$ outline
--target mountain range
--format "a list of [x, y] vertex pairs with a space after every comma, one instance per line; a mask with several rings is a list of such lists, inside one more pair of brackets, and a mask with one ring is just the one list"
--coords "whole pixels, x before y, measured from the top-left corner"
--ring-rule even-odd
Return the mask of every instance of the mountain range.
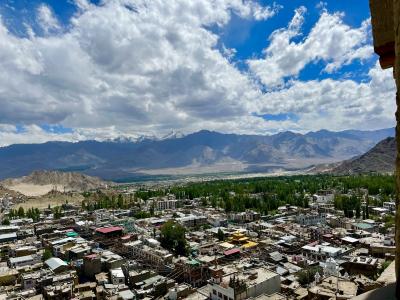
[[166, 175], [180, 175], [228, 172], [275, 172], [285, 170], [295, 170], [304, 169], [317, 164], [337, 162], [361, 155], [370, 149], [380, 141], [394, 135], [394, 128], [372, 131], [351, 130], [336, 132], [325, 130], [303, 134], [288, 131], [272, 135], [249, 135], [227, 134], [204, 130], [184, 136], [180, 134], [176, 134], [164, 139], [155, 139], [147, 138], [134, 141], [119, 139], [111, 141], [51, 142], [39, 144], [17, 144], [0, 148], [0, 179], [24, 176], [36, 170], [49, 170], [74, 171], [100, 177], [109, 180], [121, 180], [143, 176]]

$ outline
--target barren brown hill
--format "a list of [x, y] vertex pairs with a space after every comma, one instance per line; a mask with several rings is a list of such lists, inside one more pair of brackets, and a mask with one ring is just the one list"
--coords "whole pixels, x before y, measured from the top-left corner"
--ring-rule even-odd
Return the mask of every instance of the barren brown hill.
[[375, 173], [389, 173], [393, 172], [395, 167], [396, 149], [396, 142], [394, 138], [390, 137], [385, 139], [380, 142], [370, 150], [362, 155], [349, 160], [347, 160], [332, 168], [329, 173], [344, 175], [350, 174]]
[[6, 179], [0, 183], [9, 189], [20, 191], [21, 193], [34, 196], [48, 193], [50, 190], [55, 189], [61, 191], [84, 191], [101, 188], [109, 186], [109, 183], [98, 178], [78, 173], [72, 172], [48, 171], [33, 171], [30, 175], [21, 177], [20, 178]]

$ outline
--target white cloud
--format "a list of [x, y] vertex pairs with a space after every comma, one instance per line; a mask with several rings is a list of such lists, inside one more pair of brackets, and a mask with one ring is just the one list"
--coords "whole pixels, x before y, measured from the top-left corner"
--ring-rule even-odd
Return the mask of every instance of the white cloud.
[[339, 130], [355, 128], [362, 129], [372, 129], [381, 128], [387, 126], [393, 126], [393, 119], [395, 108], [395, 104], [394, 95], [395, 87], [392, 70], [381, 71], [379, 63], [377, 63], [369, 72], [367, 82], [360, 83], [350, 80], [334, 80], [330, 79], [320, 80], [315, 80], [304, 82], [298, 81], [294, 81], [290, 87], [269, 93], [265, 95], [264, 106], [262, 111], [269, 112], [273, 110], [279, 113], [285, 113], [290, 112], [301, 116], [300, 120], [296, 122], [298, 127], [304, 129], [315, 129], [328, 128], [332, 130]]
[[249, 67], [253, 74], [260, 79], [263, 84], [270, 88], [274, 88], [278, 86], [282, 86], [287, 78], [292, 76], [296, 77], [308, 64], [320, 61], [326, 62], [325, 71], [331, 73], [352, 62], [357, 59], [362, 61], [371, 57], [373, 53], [373, 48], [368, 39], [370, 35], [370, 20], [364, 21], [359, 28], [353, 28], [343, 23], [343, 18], [344, 14], [338, 12], [331, 14], [323, 10], [318, 22], [313, 27], [308, 35], [298, 42], [293, 41], [293, 38], [298, 37], [302, 34], [301, 29], [305, 18], [306, 10], [304, 7], [299, 7], [295, 12], [294, 16], [289, 24], [287, 28], [275, 30], [269, 38], [270, 42], [267, 48], [264, 49], [265, 57], [260, 59], [252, 59], [248, 60]]
[[32, 36], [28, 39], [18, 38], [7, 31], [4, 24], [0, 24], [0, 59], [0, 99], [5, 104], [0, 112], [0, 121], [30, 124], [59, 123], [76, 128], [85, 127], [92, 128], [114, 126], [128, 130], [147, 131], [169, 131], [172, 126], [180, 127], [206, 119], [229, 118], [247, 113], [247, 108], [258, 93], [249, 79], [232, 65], [216, 48], [218, 36], [203, 27], [214, 24], [227, 24], [232, 11], [247, 17], [259, 9], [246, 1], [200, 1], [190, 2], [181, 0], [171, 1], [116, 1], [108, 1], [102, 6], [87, 6], [72, 19], [70, 30], [62, 34], [46, 36]]
[[37, 16], [39, 24], [47, 35], [50, 32], [56, 31], [60, 29], [60, 25], [57, 19], [54, 15], [52, 11], [49, 6], [45, 4], [42, 4], [38, 7], [37, 12]]
[[[188, 132], [204, 129], [243, 133], [270, 133], [282, 130], [301, 130], [359, 128], [378, 128], [392, 125], [393, 108], [384, 99], [393, 97], [393, 82], [388, 74], [375, 67], [371, 69], [369, 82], [359, 83], [349, 80], [328, 80], [303, 82], [293, 79], [283, 88], [264, 93], [248, 74], [239, 70], [231, 60], [235, 49], [217, 50], [219, 36], [207, 28], [226, 25], [233, 14], [257, 20], [272, 17], [279, 9], [278, 5], [263, 7], [255, 2], [236, 0], [200, 0], [196, 1], [176, 0], [107, 0], [99, 7], [84, 0], [75, 0], [78, 10], [67, 28], [63, 28], [51, 12], [46, 18], [37, 18], [46, 34], [31, 32], [27, 38], [18, 37], [9, 32], [0, 18], [0, 144], [56, 140], [111, 139], [121, 135], [132, 137], [155, 134], [161, 136], [172, 130]], [[371, 55], [371, 47], [367, 45], [369, 26], [367, 20], [360, 28], [352, 28], [342, 22], [342, 15], [324, 12], [309, 34], [300, 42], [293, 42], [294, 37], [300, 37], [306, 11], [300, 7], [287, 28], [277, 30], [272, 34], [263, 59], [249, 61], [252, 72], [268, 85], [282, 84], [284, 78], [294, 76], [308, 64], [320, 60], [326, 64], [326, 71], [331, 72], [357, 59], [363, 59]], [[298, 120], [265, 121], [256, 114], [296, 113]], [[45, 123], [74, 128], [72, 133], [57, 134], [48, 132], [36, 125]], [[14, 124], [26, 124], [25, 131], [19, 133]], [[368, 118], [368, 124], [363, 123]]]

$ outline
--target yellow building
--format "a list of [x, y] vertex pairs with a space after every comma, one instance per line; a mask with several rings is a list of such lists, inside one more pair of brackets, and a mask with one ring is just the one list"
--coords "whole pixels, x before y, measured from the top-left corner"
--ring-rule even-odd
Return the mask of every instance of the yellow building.
[[250, 240], [245, 234], [238, 231], [234, 233], [233, 233], [231, 237], [229, 239], [229, 243], [236, 245], [238, 245], [242, 248], [245, 249], [249, 249], [258, 246], [258, 243], [255, 242]]

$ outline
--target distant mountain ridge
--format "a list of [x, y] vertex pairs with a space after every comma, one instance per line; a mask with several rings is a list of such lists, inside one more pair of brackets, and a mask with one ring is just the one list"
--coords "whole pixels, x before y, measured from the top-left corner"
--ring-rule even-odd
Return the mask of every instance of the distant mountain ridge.
[[171, 131], [165, 135], [158, 137], [154, 135], [150, 135], [132, 136], [119, 136], [115, 138], [105, 140], [111, 142], [129, 143], [130, 142], [134, 143], [138, 142], [147, 141], [158, 141], [162, 140], [171, 139], [181, 138], [185, 136], [183, 133], [176, 131]]
[[394, 135], [394, 128], [373, 131], [363, 131], [351, 130], [339, 132], [333, 132], [325, 130], [303, 134], [288, 131], [272, 135], [248, 135], [226, 134], [204, 130], [184, 136], [174, 133], [163, 139], [143, 139], [132, 141], [126, 139], [110, 141], [50, 142], [39, 144], [18, 144], [0, 148], [0, 179], [4, 178], [25, 176], [35, 170], [56, 170], [82, 173], [110, 180], [122, 179], [136, 176], [164, 174], [189, 174], [231, 172], [269, 172], [279, 170], [289, 170], [306, 168], [311, 165], [341, 161], [363, 154], [384, 138]]

